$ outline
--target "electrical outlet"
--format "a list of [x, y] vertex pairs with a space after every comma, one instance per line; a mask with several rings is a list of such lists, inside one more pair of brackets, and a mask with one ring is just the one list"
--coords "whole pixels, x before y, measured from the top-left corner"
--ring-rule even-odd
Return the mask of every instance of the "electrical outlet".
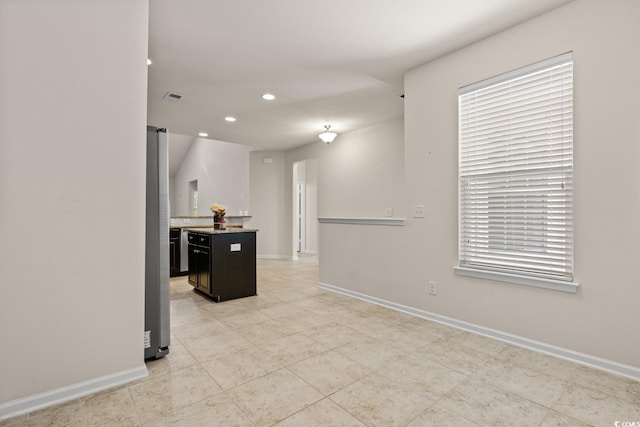
[[429, 294], [434, 296], [437, 295], [437, 289], [436, 282], [434, 281], [428, 281], [428, 290]]
[[393, 208], [386, 208], [386, 216], [388, 217], [392, 217], [393, 215]]
[[414, 218], [424, 218], [425, 216], [425, 206], [423, 205], [415, 205], [414, 208]]

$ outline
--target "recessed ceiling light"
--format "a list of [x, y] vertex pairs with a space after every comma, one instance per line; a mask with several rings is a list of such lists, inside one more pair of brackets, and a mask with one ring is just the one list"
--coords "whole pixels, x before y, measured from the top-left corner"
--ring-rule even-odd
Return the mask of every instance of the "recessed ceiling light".
[[231, 116], [227, 116], [226, 118], [225, 116], [225, 121], [230, 122], [235, 122], [236, 120], [236, 118]]
[[275, 95], [274, 95], [270, 93], [266, 93], [262, 95], [262, 99], [267, 100], [274, 100], [276, 98]]
[[147, 61], [147, 65], [151, 65], [152, 63], [152, 62], [148, 57]]
[[203, 137], [208, 137], [208, 133], [204, 132], [200, 132], [199, 134], [198, 132], [198, 136]]

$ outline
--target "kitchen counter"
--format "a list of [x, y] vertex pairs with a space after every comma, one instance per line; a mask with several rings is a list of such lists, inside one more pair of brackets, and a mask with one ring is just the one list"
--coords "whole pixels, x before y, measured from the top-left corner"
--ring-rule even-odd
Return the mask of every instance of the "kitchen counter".
[[[214, 219], [213, 215], [208, 215], [210, 216], [203, 215], [205, 216], [171, 216], [171, 219], [187, 219], [191, 220], [196, 219], [194, 220], [205, 218], [210, 219]], [[252, 216], [250, 215], [225, 215], [225, 218], [237, 219], [238, 218], [252, 218]]]
[[224, 229], [215, 229], [211, 226], [205, 227], [192, 227], [184, 226], [182, 230], [189, 232], [189, 231], [198, 233], [209, 234], [213, 235], [214, 234], [224, 234], [235, 233], [252, 232], [254, 233], [260, 230], [254, 229], [234, 227], [228, 227]]
[[[184, 230], [192, 228], [213, 228], [214, 216], [209, 216], [189, 217], [171, 216], [170, 227], [173, 228]], [[243, 227], [253, 217], [248, 215], [244, 216], [225, 215], [225, 225], [229, 227], [233, 226], [238, 227]]]
[[190, 224], [188, 225], [170, 225], [170, 228], [175, 229], [179, 229], [183, 230], [190, 229], [212, 228], [212, 224]]

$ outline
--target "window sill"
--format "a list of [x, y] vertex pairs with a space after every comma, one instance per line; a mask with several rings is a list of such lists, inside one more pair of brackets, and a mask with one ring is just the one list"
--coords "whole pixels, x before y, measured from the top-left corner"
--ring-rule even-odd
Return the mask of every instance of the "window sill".
[[482, 270], [465, 267], [454, 267], [454, 271], [458, 275], [486, 279], [515, 284], [535, 287], [571, 293], [576, 293], [580, 284], [573, 282], [567, 282], [558, 280], [538, 278], [531, 277], [514, 274], [504, 273]]

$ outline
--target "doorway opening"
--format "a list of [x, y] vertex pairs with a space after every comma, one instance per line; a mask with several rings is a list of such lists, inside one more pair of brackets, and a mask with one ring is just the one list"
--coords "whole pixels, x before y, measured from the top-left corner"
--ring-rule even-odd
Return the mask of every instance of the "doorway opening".
[[191, 216], [198, 216], [198, 184], [197, 180], [193, 180], [188, 183], [189, 189], [188, 188], [189, 200], [189, 211]]
[[306, 243], [305, 239], [306, 231], [306, 200], [305, 196], [306, 192], [306, 186], [304, 182], [298, 182], [297, 185], [297, 231], [297, 253], [303, 252], [306, 248]]
[[292, 240], [293, 248], [293, 258], [296, 259], [304, 254], [313, 255], [318, 255], [318, 232], [317, 209], [318, 185], [318, 172], [317, 159], [307, 159], [293, 164], [293, 210], [292, 214], [293, 220]]

